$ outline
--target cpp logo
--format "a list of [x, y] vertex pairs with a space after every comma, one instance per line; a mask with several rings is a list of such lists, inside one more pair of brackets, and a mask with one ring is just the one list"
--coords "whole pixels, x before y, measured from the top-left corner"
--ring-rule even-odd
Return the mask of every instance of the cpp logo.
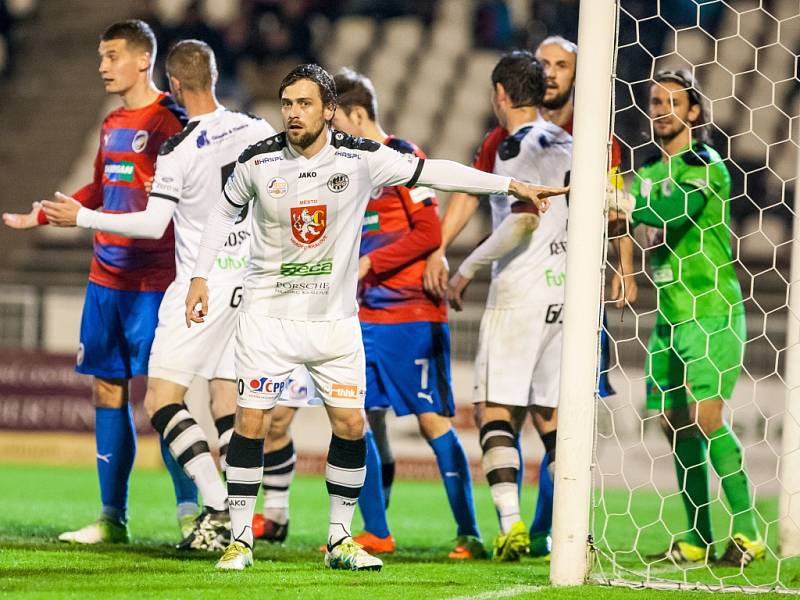
[[[286, 385], [285, 381], [278, 382], [268, 377], [263, 377], [259, 378], [253, 378], [247, 383], [247, 387], [251, 392], [256, 393], [280, 394], [284, 389]], [[244, 392], [244, 380], [239, 380], [239, 385], [240, 395]]]

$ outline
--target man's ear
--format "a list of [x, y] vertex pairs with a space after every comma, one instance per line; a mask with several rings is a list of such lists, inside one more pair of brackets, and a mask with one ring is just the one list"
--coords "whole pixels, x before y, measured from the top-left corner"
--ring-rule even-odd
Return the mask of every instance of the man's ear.
[[330, 103], [324, 107], [323, 112], [323, 118], [328, 124], [332, 120], [335, 113], [336, 107], [335, 103]]
[[151, 52], [144, 52], [140, 54], [140, 55], [137, 61], [138, 63], [139, 71], [142, 72], [149, 70], [152, 64], [151, 56]]

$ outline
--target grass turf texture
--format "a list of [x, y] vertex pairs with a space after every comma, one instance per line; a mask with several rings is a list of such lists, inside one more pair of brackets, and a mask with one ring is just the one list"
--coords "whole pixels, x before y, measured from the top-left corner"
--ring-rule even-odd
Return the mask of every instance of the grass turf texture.
[[[454, 563], [445, 557], [452, 546], [454, 528], [442, 487], [438, 482], [399, 482], [393, 490], [390, 520], [399, 550], [387, 558], [381, 573], [330, 572], [324, 568], [318, 546], [324, 541], [328, 500], [321, 477], [298, 477], [293, 486], [290, 535], [285, 547], [257, 543], [255, 566], [244, 573], [224, 573], [213, 570], [214, 557], [206, 554], [179, 554], [170, 547], [178, 538], [169, 477], [164, 471], [135, 470], [131, 486], [130, 520], [134, 543], [129, 546], [104, 545], [91, 547], [70, 546], [53, 541], [59, 532], [87, 524], [98, 515], [98, 485], [93, 468], [0, 466], [0, 594], [21, 598], [108, 597], [135, 598], [202, 598], [271, 596], [312, 598], [351, 597], [396, 598], [493, 598], [524, 597], [572, 599], [589, 593], [596, 598], [708, 598], [708, 593], [644, 591], [604, 587], [555, 589], [547, 587], [548, 566], [543, 560], [527, 559], [517, 564], [499, 564], [487, 561]], [[644, 554], [665, 548], [669, 538], [664, 527], [644, 526], [657, 520], [659, 505], [655, 494], [639, 493], [631, 499], [623, 492], [609, 492], [606, 496], [607, 511], [624, 513], [629, 501], [641, 532], [639, 550]], [[497, 531], [496, 521], [487, 486], [477, 484], [475, 492], [479, 520], [487, 546]], [[612, 517], [606, 539], [623, 551], [632, 548], [636, 530], [631, 517]], [[752, 583], [776, 582], [777, 560], [766, 560], [745, 571]], [[800, 564], [795, 561], [782, 561], [780, 582], [787, 587], [800, 587]], [[678, 498], [667, 500], [663, 516], [668, 524], [683, 524]], [[734, 569], [714, 568], [713, 574], [726, 577], [726, 584], [747, 583]], [[692, 582], [718, 583], [710, 571], [697, 569], [687, 579]], [[522, 514], [530, 519], [536, 490], [525, 489]], [[767, 519], [775, 519], [776, 503], [772, 499], [758, 506]], [[623, 553], [617, 559], [630, 568], [638, 565], [634, 555]], [[714, 507], [717, 531], [723, 531], [724, 510]], [[662, 568], [659, 577], [677, 577]]]

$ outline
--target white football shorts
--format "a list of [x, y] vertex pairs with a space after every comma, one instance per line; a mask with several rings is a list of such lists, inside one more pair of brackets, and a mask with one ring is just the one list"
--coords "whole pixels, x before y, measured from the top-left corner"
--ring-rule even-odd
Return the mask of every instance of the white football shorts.
[[274, 407], [286, 388], [291, 374], [298, 366], [305, 366], [320, 398], [326, 404], [334, 407], [363, 409], [365, 394], [365, 361], [359, 321], [356, 316], [334, 321], [304, 321], [283, 319], [241, 312], [238, 318], [235, 343], [235, 362], [237, 381], [238, 405], [246, 408], [267, 409]]
[[557, 407], [559, 398], [561, 353], [562, 343], [561, 304], [504, 309], [487, 308], [481, 320], [478, 351], [475, 364], [475, 375], [474, 402], [486, 401], [502, 405], [526, 407], [530, 406]]
[[278, 405], [290, 408], [302, 408], [314, 406], [321, 406], [323, 403], [316, 393], [316, 389], [312, 380], [305, 366], [300, 366], [291, 374], [282, 392], [278, 401]]
[[165, 293], [159, 309], [158, 322], [149, 359], [148, 376], [166, 380], [188, 387], [196, 375], [206, 379], [235, 379], [234, 358], [234, 334], [237, 321], [239, 296], [242, 288], [231, 285], [216, 286], [209, 284], [209, 312], [204, 323], [193, 323], [190, 328], [185, 325], [185, 299], [190, 284], [176, 281], [169, 286]]

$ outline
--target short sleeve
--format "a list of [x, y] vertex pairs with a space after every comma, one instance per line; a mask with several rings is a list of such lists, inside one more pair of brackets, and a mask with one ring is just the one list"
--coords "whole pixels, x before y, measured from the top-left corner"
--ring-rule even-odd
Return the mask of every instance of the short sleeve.
[[225, 199], [232, 205], [238, 207], [242, 207], [248, 204], [253, 197], [252, 184], [250, 177], [250, 171], [248, 163], [237, 162], [233, 171], [224, 185], [223, 192]]
[[380, 145], [376, 151], [367, 153], [372, 188], [379, 187], [400, 185], [413, 187], [417, 180], [425, 160], [409, 153], [403, 154], [384, 145]]
[[161, 155], [157, 158], [154, 177], [151, 191], [149, 195], [153, 197], [157, 197], [173, 201], [177, 203], [180, 199], [183, 186], [183, 170], [175, 152], [174, 151], [168, 154]]

